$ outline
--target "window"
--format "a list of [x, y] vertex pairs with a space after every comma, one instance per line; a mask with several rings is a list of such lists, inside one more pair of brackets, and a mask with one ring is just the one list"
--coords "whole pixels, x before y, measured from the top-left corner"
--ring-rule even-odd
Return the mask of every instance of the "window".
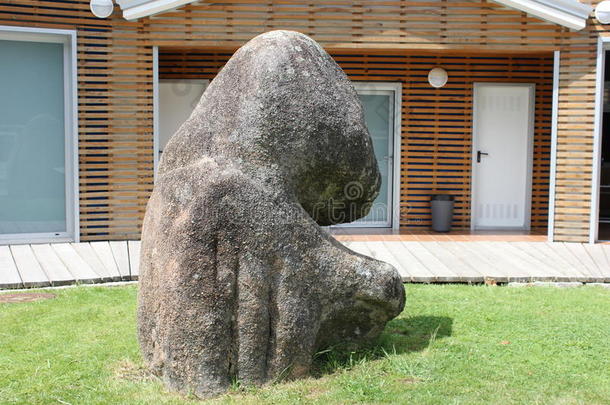
[[75, 33], [70, 31], [0, 27], [0, 53], [2, 60], [0, 67], [0, 149], [0, 243], [33, 242], [51, 240], [78, 240], [76, 212], [76, 164], [74, 154], [76, 143], [75, 116], [75, 56], [74, 49]]

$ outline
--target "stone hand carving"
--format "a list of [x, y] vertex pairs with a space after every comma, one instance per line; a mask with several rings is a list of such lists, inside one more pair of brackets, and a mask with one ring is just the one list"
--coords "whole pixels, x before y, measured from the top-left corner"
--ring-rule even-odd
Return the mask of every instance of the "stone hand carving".
[[404, 307], [404, 290], [398, 272], [390, 265], [355, 253], [339, 244], [319, 226], [352, 221], [366, 215], [379, 190], [380, 176], [358, 96], [343, 71], [317, 43], [303, 34], [286, 31], [274, 31], [256, 37], [238, 50], [208, 87], [190, 118], [182, 125], [166, 147], [159, 166], [158, 179], [147, 207], [142, 234], [140, 289], [138, 301], [138, 336], [145, 362], [171, 389], [207, 397], [226, 391], [233, 380], [256, 385], [282, 378], [294, 378], [307, 375], [315, 352], [338, 342], [362, 343], [377, 337], [388, 320], [398, 315]]

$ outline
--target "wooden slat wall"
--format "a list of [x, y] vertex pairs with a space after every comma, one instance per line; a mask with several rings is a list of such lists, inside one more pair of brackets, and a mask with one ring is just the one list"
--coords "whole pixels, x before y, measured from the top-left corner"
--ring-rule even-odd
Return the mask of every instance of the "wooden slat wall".
[[170, 46], [207, 46], [232, 48], [236, 42], [243, 43], [259, 33], [274, 29], [290, 29], [299, 31], [311, 36], [328, 48], [338, 49], [342, 48], [415, 49], [428, 51], [443, 50], [470, 50], [479, 52], [482, 46], [504, 52], [547, 48], [561, 38], [564, 32], [560, 27], [503, 7], [493, 2], [472, 0], [438, 0], [434, 1], [410, 0], [380, 0], [368, 2], [348, 0], [307, 1], [299, 0], [267, 1], [244, 0], [240, 1], [221, 0], [212, 2], [196, 2], [175, 11], [161, 14], [150, 19], [151, 40], [157, 45]]
[[[456, 195], [456, 211], [453, 225], [458, 228], [469, 228], [470, 220], [472, 91], [474, 82], [516, 82], [536, 84], [536, 107], [532, 215], [531, 227], [537, 229], [546, 228], [548, 219], [548, 201], [553, 61], [551, 55], [524, 57], [499, 56], [471, 57], [392, 54], [361, 54], [330, 51], [353, 81], [369, 81], [402, 82], [402, 96], [401, 211], [401, 227], [416, 228], [428, 228], [430, 224], [429, 195], [436, 192], [447, 192]], [[199, 49], [182, 49], [162, 48], [159, 53], [160, 79], [212, 79], [232, 54], [230, 51], [207, 51]], [[434, 89], [426, 82], [429, 69], [440, 65], [449, 71], [449, 83], [443, 89]]]
[[[81, 131], [80, 151], [81, 155], [80, 177], [81, 181], [81, 234], [85, 240], [113, 239], [138, 239], [147, 201], [153, 185], [153, 148], [152, 125], [153, 114], [152, 59], [152, 48], [139, 45], [138, 34], [132, 27], [114, 26], [102, 47], [108, 50], [105, 66], [94, 67], [89, 65], [83, 70], [96, 76], [92, 81], [88, 78], [84, 87], [97, 90], [78, 97], [91, 113], [91, 118], [100, 118], [105, 125], [104, 130], [86, 124], [87, 136]], [[94, 63], [88, 54], [85, 59]]]
[[[561, 52], [558, 130], [554, 240], [584, 242], [589, 240], [591, 209], [592, 175], [595, 103], [597, 35], [596, 31], [605, 29], [601, 26], [593, 25], [579, 35], [569, 36], [562, 40]], [[589, 25], [597, 20], [590, 19]]]
[[[308, 2], [287, 0], [282, 2], [222, 1], [211, 3], [198, 2], [172, 13], [167, 13], [151, 19], [151, 41], [160, 46], [201, 46], [234, 48], [256, 34], [272, 29], [285, 28], [304, 32], [320, 42], [328, 49], [409, 50], [425, 53], [471, 55], [493, 52], [545, 52], [561, 49], [561, 86], [558, 136], [557, 181], [554, 230], [554, 239], [565, 241], [588, 241], [591, 206], [591, 179], [593, 151], [593, 127], [595, 76], [595, 43], [598, 32], [605, 29], [591, 20], [588, 28], [580, 32], [574, 32], [486, 1], [445, 0], [431, 1], [398, 1], [358, 2], [337, 0]], [[408, 211], [421, 216], [422, 226], [427, 223], [426, 213], [418, 210], [422, 202], [409, 203]], [[544, 198], [542, 189], [534, 199], [534, 204]], [[541, 202], [533, 211], [535, 216], [544, 209]], [[460, 207], [462, 222], [468, 214], [465, 207]]]
[[76, 1], [44, 1], [22, 0], [0, 4], [0, 25], [9, 25], [66, 29], [77, 30], [79, 165], [80, 232], [82, 240], [138, 239], [146, 203], [153, 184], [152, 109], [152, 47], [146, 46], [141, 28], [143, 23], [128, 23], [121, 19], [97, 19], [90, 13], [88, 0]]
[[[79, 147], [81, 151], [81, 215], [83, 239], [120, 239], [137, 236], [146, 199], [152, 185], [151, 108], [151, 46], [236, 48], [257, 34], [273, 29], [294, 29], [310, 35], [328, 49], [372, 54], [377, 51], [393, 54], [463, 56], [549, 52], [558, 49], [562, 51], [558, 144], [555, 240], [586, 241], [589, 232], [594, 99], [596, 37], [606, 30], [591, 20], [588, 28], [580, 32], [572, 32], [558, 26], [484, 0], [380, 0], [369, 2], [346, 0], [290, 0], [259, 2], [253, 0], [208, 2], [200, 1], [174, 11], [133, 23], [123, 21], [118, 8], [112, 18], [101, 20], [90, 15], [87, 0], [40, 1], [36, 0], [8, 0], [0, 3], [0, 25], [77, 29], [79, 37]], [[138, 106], [135, 111], [125, 106]]]
[[[464, 228], [470, 228], [471, 164], [473, 87], [474, 82], [536, 83], [535, 122], [531, 227], [535, 229], [546, 228], [548, 220], [548, 199], [552, 101], [552, 59], [548, 56], [506, 57], [409, 56], [407, 66], [408, 73], [403, 90], [402, 166], [401, 196], [407, 215], [402, 225], [430, 227], [429, 195], [437, 191], [446, 192], [456, 195], [456, 215], [453, 226]], [[449, 72], [450, 78], [448, 84], [441, 89], [432, 89], [427, 82], [427, 73], [435, 66], [441, 66]]]

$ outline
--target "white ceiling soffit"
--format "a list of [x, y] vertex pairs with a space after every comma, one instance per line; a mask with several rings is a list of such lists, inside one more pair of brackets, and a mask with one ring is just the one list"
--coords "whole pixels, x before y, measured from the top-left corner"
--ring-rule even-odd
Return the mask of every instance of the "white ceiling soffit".
[[[593, 10], [591, 6], [580, 3], [578, 0], [491, 0], [497, 3], [520, 10], [545, 20], [576, 30], [580, 30], [585, 28], [588, 17]], [[160, 13], [191, 3], [198, 0], [116, 0], [123, 11], [123, 17], [128, 20], [134, 20]]]
[[495, 2], [512, 8], [517, 9], [547, 21], [555, 23], [574, 30], [582, 30], [586, 25], [589, 16], [593, 9], [591, 6], [584, 4], [577, 0], [492, 0]]
[[198, 0], [116, 0], [123, 12], [123, 17], [128, 20], [134, 20], [171, 10], [176, 8], [193, 2]]

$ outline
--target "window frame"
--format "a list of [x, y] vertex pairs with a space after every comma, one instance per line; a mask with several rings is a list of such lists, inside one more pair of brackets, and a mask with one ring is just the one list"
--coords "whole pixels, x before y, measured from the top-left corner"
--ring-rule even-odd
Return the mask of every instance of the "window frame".
[[0, 245], [7, 244], [57, 242], [79, 242], [80, 237], [79, 226], [78, 167], [78, 133], [77, 118], [78, 114], [77, 99], [77, 34], [75, 30], [68, 30], [24, 27], [0, 26], [0, 40], [35, 42], [60, 43], [63, 47], [64, 92], [65, 164], [65, 172], [66, 232], [58, 232], [25, 233], [11, 234], [0, 234]]

